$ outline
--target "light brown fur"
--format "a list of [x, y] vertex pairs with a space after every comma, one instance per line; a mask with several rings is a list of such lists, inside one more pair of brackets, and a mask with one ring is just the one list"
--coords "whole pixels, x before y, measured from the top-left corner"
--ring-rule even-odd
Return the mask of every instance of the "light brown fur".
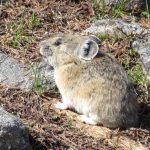
[[[131, 83], [128, 78], [127, 74], [123, 68], [116, 60], [116, 59], [108, 55], [98, 51], [98, 44], [101, 42], [95, 37], [76, 35], [69, 34], [71, 35], [59, 35], [51, 38], [45, 41], [41, 42], [40, 46], [41, 48], [40, 50], [41, 54], [48, 58], [49, 62], [54, 68], [54, 75], [55, 81], [57, 85], [62, 96], [62, 98], [64, 109], [69, 108], [73, 108], [79, 113], [84, 115], [82, 120], [90, 124], [101, 124], [107, 127], [114, 128], [121, 127], [125, 127], [136, 126], [138, 123], [138, 105], [136, 99], [136, 95], [133, 87]], [[47, 46], [49, 48], [44, 48]], [[52, 53], [50, 56], [50, 51]]]

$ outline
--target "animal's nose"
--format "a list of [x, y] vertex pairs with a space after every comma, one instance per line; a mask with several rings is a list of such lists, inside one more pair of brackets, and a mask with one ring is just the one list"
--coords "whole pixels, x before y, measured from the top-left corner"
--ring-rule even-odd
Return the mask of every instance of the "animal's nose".
[[50, 46], [48, 45], [46, 45], [42, 48], [47, 51], [48, 50], [50, 49]]

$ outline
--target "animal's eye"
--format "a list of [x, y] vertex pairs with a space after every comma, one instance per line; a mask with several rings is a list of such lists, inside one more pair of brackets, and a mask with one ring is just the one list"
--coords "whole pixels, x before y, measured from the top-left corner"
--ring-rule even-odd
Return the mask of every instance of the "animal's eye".
[[61, 39], [57, 39], [54, 44], [55, 46], [59, 46], [62, 42], [62, 40]]

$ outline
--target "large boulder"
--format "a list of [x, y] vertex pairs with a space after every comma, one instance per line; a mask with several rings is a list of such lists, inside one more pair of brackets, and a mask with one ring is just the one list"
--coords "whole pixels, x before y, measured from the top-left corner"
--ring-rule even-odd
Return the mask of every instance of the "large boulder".
[[120, 19], [101, 19], [103, 20], [98, 20], [94, 23], [88, 28], [84, 31], [84, 33], [97, 34], [107, 34], [111, 36], [114, 36], [121, 37], [125, 35], [129, 36], [132, 35], [137, 35], [135, 34], [139, 35], [144, 34], [142, 35], [150, 33], [150, 30], [146, 29], [142, 27], [137, 23], [128, 23]]
[[29, 143], [29, 138], [28, 133], [26, 129], [20, 121], [14, 116], [6, 111], [2, 108], [0, 106], [0, 150], [30, 150], [32, 149]]
[[[53, 76], [53, 68], [50, 66], [48, 64], [45, 60], [42, 60], [41, 62], [34, 64], [33, 65], [29, 67], [19, 63], [18, 61], [4, 53], [0, 52], [0, 83], [2, 83], [8, 86], [9, 87], [14, 87], [26, 90], [27, 91], [28, 91], [32, 90], [34, 86], [42, 86], [43, 90], [51, 90], [56, 88], [56, 87]], [[42, 84], [40, 85], [34, 85], [36, 84]]]

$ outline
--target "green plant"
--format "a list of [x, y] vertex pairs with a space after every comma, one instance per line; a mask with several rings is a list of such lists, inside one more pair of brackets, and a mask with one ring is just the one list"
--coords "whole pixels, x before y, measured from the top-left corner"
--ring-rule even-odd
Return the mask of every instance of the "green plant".
[[126, 50], [123, 54], [124, 55], [120, 57], [120, 60], [119, 60], [124, 67], [127, 71], [129, 70], [138, 63], [139, 54], [133, 49], [128, 49], [130, 50]]
[[133, 49], [128, 49], [130, 50], [124, 51], [126, 52], [122, 54], [124, 55], [120, 57], [119, 60], [123, 66], [126, 70], [128, 74], [129, 77], [134, 84], [135, 87], [138, 95], [139, 99], [141, 99], [141, 101], [146, 101], [144, 100], [148, 101], [149, 93], [149, 88], [148, 90], [150, 83], [150, 79], [148, 79], [147, 75], [145, 75], [144, 71], [143, 73], [143, 69], [141, 63], [140, 61], [139, 63], [139, 57], [140, 57], [138, 53]]
[[44, 89], [43, 80], [39, 70], [37, 66], [31, 66], [33, 72], [34, 78], [33, 90], [36, 94], [41, 95], [44, 91]]
[[34, 12], [33, 12], [30, 18], [29, 23], [29, 28], [33, 30], [34, 28], [39, 26], [40, 24], [40, 22], [38, 18], [35, 14]]
[[94, 20], [101, 18], [104, 18], [106, 14], [106, 9], [105, 0], [92, 0], [93, 4], [93, 6], [95, 13], [95, 17], [91, 19]]
[[150, 13], [146, 11], [145, 11], [141, 13], [143, 14], [142, 15], [146, 18], [148, 18], [149, 21], [150, 17]]
[[145, 84], [146, 80], [146, 78], [142, 71], [141, 64], [137, 63], [135, 66], [128, 70], [128, 74], [131, 79], [134, 83], [138, 85], [142, 85]]
[[129, 49], [128, 51], [128, 55], [133, 58], [134, 57], [139, 57], [137, 52], [133, 49]]
[[141, 64], [136, 64], [136, 65], [129, 70], [128, 69], [128, 74], [131, 80], [134, 84], [135, 85], [137, 86], [137, 91], [140, 98], [141, 96], [143, 100], [144, 99], [148, 101], [149, 97], [149, 93], [150, 79], [147, 78], [147, 75], [144, 74], [142, 69]]
[[136, 85], [140, 85], [144, 86], [150, 81], [147, 79], [147, 75], [144, 74], [143, 71], [141, 64], [138, 59], [139, 58], [139, 54], [133, 49], [129, 49], [127, 52], [126, 56], [124, 56], [125, 58], [123, 64], [123, 65], [127, 71], [130, 78], [133, 82]]
[[104, 41], [109, 38], [109, 34], [105, 33], [101, 33], [103, 34], [98, 34], [97, 37], [102, 41]]
[[126, 12], [125, 11], [125, 0], [120, 0], [116, 1], [116, 2], [115, 6], [111, 8], [111, 10], [106, 8], [106, 1], [104, 0], [92, 0], [93, 4], [93, 8], [95, 12], [95, 17], [92, 18], [92, 21], [98, 19], [103, 18], [107, 18], [109, 16], [110, 18], [110, 16], [114, 18], [118, 18], [122, 17], [127, 16], [130, 14]]
[[142, 12], [142, 15], [145, 16], [148, 20], [149, 22], [150, 20], [150, 12], [148, 2], [148, 0], [145, 0], [146, 4], [146, 11]]
[[112, 9], [112, 14], [114, 18], [118, 18], [123, 16], [125, 14], [124, 10], [125, 4], [124, 0], [118, 0], [115, 6], [114, 7], [113, 11]]
[[16, 30], [15, 39], [13, 43], [13, 47], [17, 48], [15, 47], [17, 47], [19, 42], [22, 38], [23, 34], [22, 32], [18, 30], [17, 32]]
[[95, 13], [95, 19], [99, 19], [100, 15], [99, 17], [99, 5], [98, 0], [92, 0], [93, 4], [93, 6]]
[[14, 48], [16, 48], [19, 44], [19, 43], [22, 39], [24, 35], [24, 20], [22, 19], [20, 19], [19, 24], [18, 26], [15, 25], [11, 28], [14, 29], [15, 33], [14, 39], [12, 43]]
[[102, 17], [104, 17], [106, 13], [106, 7], [105, 0], [102, 0]]

